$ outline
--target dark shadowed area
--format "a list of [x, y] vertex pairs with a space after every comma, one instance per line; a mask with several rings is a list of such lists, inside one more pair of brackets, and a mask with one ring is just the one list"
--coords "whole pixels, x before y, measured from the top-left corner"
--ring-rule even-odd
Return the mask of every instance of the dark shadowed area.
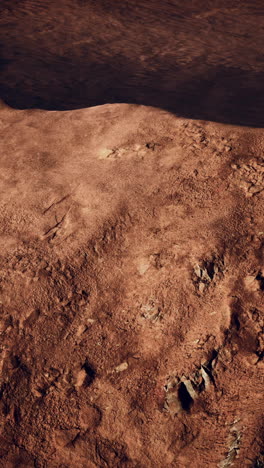
[[105, 0], [45, 0], [1, 0], [1, 96], [9, 105], [19, 109], [36, 108], [51, 110], [68, 110], [93, 106], [108, 103], [125, 103], [140, 104], [162, 108], [183, 117], [224, 123], [262, 127], [264, 123], [264, 56], [263, 52], [264, 36], [264, 9], [262, 1], [218, 0], [207, 1], [197, 0], [183, 2], [179, 0], [117, 0], [113, 1]]

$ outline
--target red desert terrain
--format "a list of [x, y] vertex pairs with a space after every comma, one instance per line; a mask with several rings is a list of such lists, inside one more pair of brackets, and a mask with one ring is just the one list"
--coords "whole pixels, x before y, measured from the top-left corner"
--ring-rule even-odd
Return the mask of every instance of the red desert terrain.
[[[0, 170], [0, 309], [1, 313], [0, 466], [4, 468], [227, 468], [264, 468], [263, 421], [264, 347], [264, 133], [260, 99], [250, 100], [246, 97], [231, 113], [227, 111], [244, 86], [231, 84], [231, 101], [221, 99], [222, 74], [208, 93], [199, 79], [190, 89], [192, 98], [201, 84], [199, 99], [165, 106], [171, 95], [164, 82], [146, 89], [146, 103], [142, 87], [127, 88], [128, 97], [121, 93], [113, 104], [107, 94], [99, 99], [100, 84], [94, 75], [94, 88], [99, 92], [92, 103], [88, 85], [67, 87], [73, 76], [80, 77], [88, 65], [81, 64], [79, 76], [76, 58], [63, 42], [62, 27], [69, 42], [78, 41], [74, 13], [85, 19], [85, 8], [107, 8], [108, 1], [2, 1], [3, 53], [2, 95], [5, 99], [0, 108], [1, 147]], [[252, 18], [259, 16], [261, 10], [245, 2], [230, 1], [223, 12], [223, 1], [206, 13], [206, 2], [189, 2], [181, 16], [186, 17], [188, 8], [204, 24], [212, 18], [227, 25], [240, 22], [251, 38], [264, 35], [264, 26], [254, 31]], [[237, 75], [252, 69], [254, 60], [250, 54], [248, 70], [239, 37], [230, 47]], [[201, 50], [195, 48], [195, 37], [184, 36], [182, 45], [201, 58]], [[208, 35], [209, 69], [214, 56]], [[53, 40], [57, 58], [60, 52], [61, 62], [51, 54]], [[259, 43], [248, 41], [251, 52]], [[150, 14], [149, 24], [155, 29], [156, 23]], [[198, 63], [191, 59], [190, 74]], [[47, 29], [40, 29], [44, 17]], [[157, 3], [150, 0], [151, 12]], [[56, 7], [62, 16], [54, 16]], [[152, 36], [145, 35], [150, 45]], [[58, 17], [58, 38], [55, 32]], [[38, 37], [38, 49], [33, 38]], [[115, 31], [119, 37], [117, 20]]]

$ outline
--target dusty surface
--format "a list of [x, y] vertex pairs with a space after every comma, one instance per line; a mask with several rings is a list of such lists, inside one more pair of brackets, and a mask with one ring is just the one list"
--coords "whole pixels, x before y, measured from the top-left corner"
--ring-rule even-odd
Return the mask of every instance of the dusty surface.
[[1, 110], [1, 210], [1, 372], [1, 467], [93, 468], [98, 467], [263, 467], [262, 447], [263, 437], [263, 298], [264, 284], [263, 255], [264, 131], [182, 119], [160, 110], [130, 105], [105, 106], [68, 112], [16, 111], [3, 106]]

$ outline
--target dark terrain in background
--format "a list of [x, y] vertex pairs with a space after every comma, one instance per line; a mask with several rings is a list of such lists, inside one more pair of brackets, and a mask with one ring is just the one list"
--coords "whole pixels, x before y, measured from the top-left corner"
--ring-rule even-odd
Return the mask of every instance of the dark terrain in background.
[[38, 108], [56, 110], [66, 110], [89, 107], [106, 103], [133, 103], [163, 108], [183, 117], [243, 125], [262, 127], [264, 123], [264, 100], [263, 96], [264, 68], [264, 7], [262, 1], [218, 0], [208, 1], [198, 0], [183, 2], [179, 0], [164, 1], [148, 0], [117, 0], [113, 1], [97, 0], [45, 0], [2, 0], [0, 9], [1, 13], [1, 96], [4, 101], [15, 108]]

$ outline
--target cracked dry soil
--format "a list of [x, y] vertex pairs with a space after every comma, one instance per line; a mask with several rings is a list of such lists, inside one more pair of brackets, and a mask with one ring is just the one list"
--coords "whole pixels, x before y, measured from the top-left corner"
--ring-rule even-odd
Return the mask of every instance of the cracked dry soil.
[[263, 343], [264, 265], [263, 260], [264, 132], [259, 130], [181, 119], [163, 111], [142, 106], [112, 105], [66, 112], [18, 111], [2, 105], [0, 113], [1, 123], [0, 291], [1, 329], [1, 421], [0, 462], [2, 467], [44, 468], [147, 467], [263, 467]]

